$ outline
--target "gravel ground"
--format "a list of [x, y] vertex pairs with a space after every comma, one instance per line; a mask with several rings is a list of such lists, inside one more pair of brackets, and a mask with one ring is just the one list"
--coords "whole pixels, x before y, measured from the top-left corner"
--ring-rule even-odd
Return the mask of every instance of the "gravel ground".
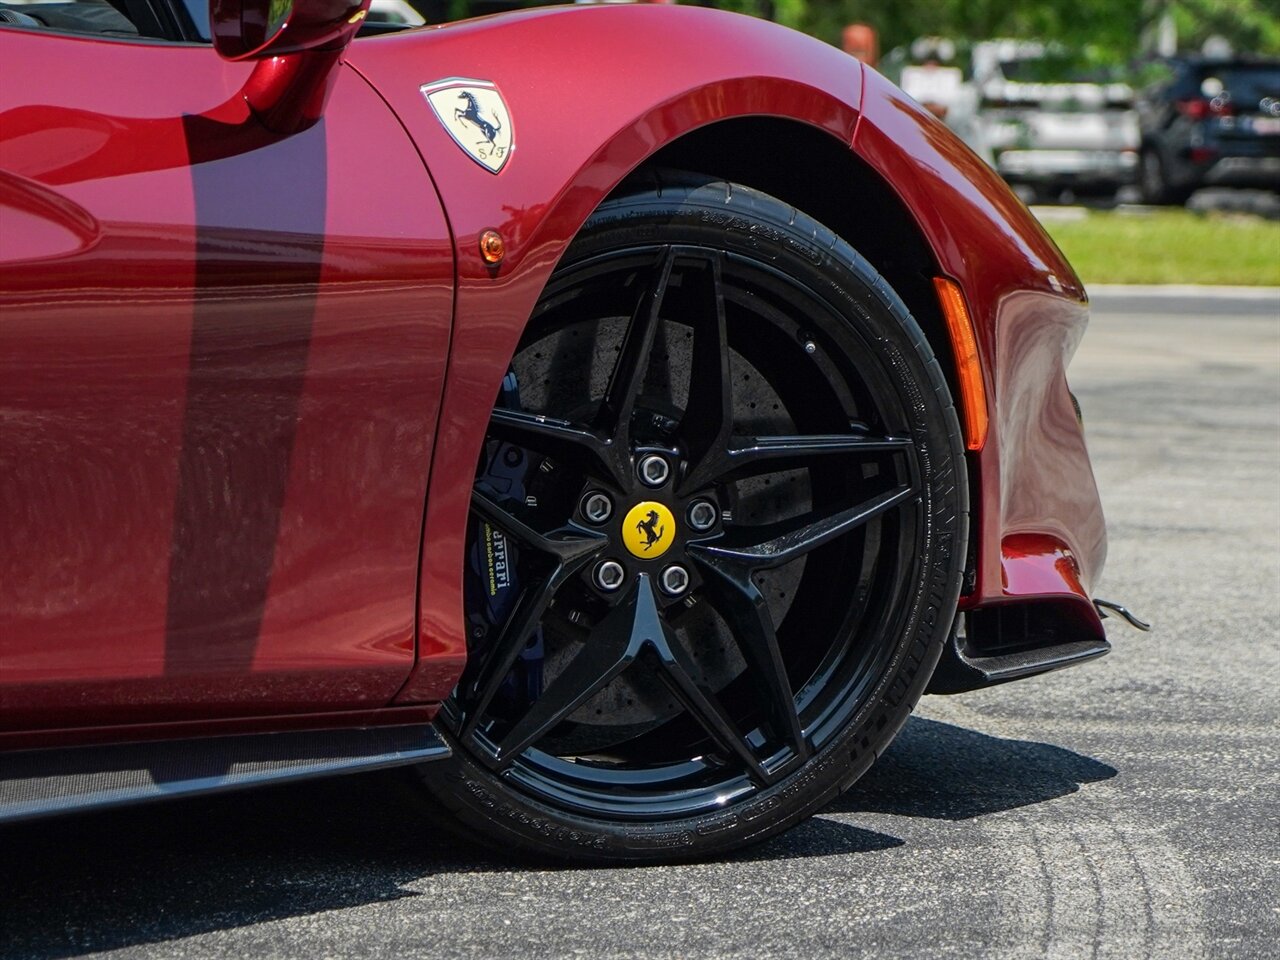
[[522, 868], [453, 842], [417, 816], [412, 795], [397, 774], [380, 774], [21, 826], [0, 832], [0, 953], [48, 958], [114, 950], [129, 957], [673, 957], [712, 956], [1275, 957], [1280, 939], [1280, 415], [1280, 293], [1155, 295], [1108, 290], [1095, 297], [1094, 323], [1072, 370], [1109, 519], [1113, 547], [1100, 595], [1127, 603], [1156, 623], [1147, 636], [1113, 625], [1114, 654], [1093, 665], [956, 698], [927, 698], [882, 761], [840, 801], [789, 834], [729, 861], [669, 868], [554, 870]]

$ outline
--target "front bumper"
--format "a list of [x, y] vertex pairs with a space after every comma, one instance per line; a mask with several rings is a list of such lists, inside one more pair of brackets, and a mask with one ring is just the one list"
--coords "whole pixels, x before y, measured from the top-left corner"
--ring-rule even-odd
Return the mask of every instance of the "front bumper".
[[951, 637], [945, 647], [926, 692], [934, 694], [952, 694], [970, 691], [1087, 662], [1107, 654], [1112, 648], [1099, 624], [1090, 623], [1078, 605], [1050, 600], [1017, 602], [960, 614]]
[[1001, 152], [996, 158], [996, 169], [1007, 181], [1015, 183], [1111, 183], [1119, 185], [1133, 182], [1136, 176], [1137, 154], [1133, 151], [1044, 149], [1014, 149]]
[[[1083, 616], [1079, 605], [1050, 599], [1016, 602], [959, 614], [926, 692], [933, 694], [953, 694], [975, 690], [1084, 663], [1108, 654], [1112, 647], [1100, 625]], [[1151, 626], [1124, 607], [1110, 601], [1095, 599], [1093, 603], [1101, 617], [1116, 617], [1139, 631], [1148, 632]]]
[[1256, 157], [1238, 156], [1236, 157], [1225, 157], [1217, 161], [1204, 175], [1204, 182], [1208, 185], [1280, 190], [1280, 157]]

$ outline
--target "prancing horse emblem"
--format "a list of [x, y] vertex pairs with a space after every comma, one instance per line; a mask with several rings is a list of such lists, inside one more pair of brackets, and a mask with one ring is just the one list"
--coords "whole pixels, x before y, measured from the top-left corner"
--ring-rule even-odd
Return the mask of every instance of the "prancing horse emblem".
[[480, 107], [475, 94], [465, 90], [459, 94], [458, 99], [465, 102], [465, 108], [455, 108], [454, 113], [455, 120], [463, 120], [472, 124], [477, 127], [490, 144], [494, 144], [502, 125], [496, 118], [492, 123], [481, 115]]
[[457, 144], [474, 160], [492, 173], [498, 173], [506, 163], [514, 147], [510, 115], [504, 100], [494, 84], [489, 81], [460, 78], [450, 78], [423, 85], [420, 90], [442, 124]]
[[660, 541], [665, 531], [665, 526], [659, 526], [659, 516], [656, 511], [650, 510], [645, 519], [640, 520], [636, 525], [636, 530], [645, 537], [644, 549], [647, 551]]
[[[621, 532], [624, 545], [633, 556], [650, 561], [661, 556], [671, 547], [679, 528], [670, 509], [659, 501], [642, 501], [630, 507], [623, 521]], [[672, 531], [672, 537], [664, 536], [668, 530]]]

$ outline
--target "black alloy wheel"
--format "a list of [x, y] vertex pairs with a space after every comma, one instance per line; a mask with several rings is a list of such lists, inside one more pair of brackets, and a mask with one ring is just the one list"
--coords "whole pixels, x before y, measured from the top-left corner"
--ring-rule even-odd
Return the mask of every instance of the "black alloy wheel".
[[730, 849], [767, 837], [812, 812], [855, 779], [894, 736], [922, 691], [953, 621], [967, 530], [967, 504], [959, 429], [944, 378], [917, 324], [876, 272], [836, 235], [776, 200], [740, 186], [675, 174], [664, 183], [633, 183], [599, 207], [545, 289], [501, 388], [477, 471], [467, 552], [468, 667], [437, 723], [453, 741], [455, 757], [421, 771], [429, 792], [471, 833], [503, 849], [564, 858], [626, 861], [687, 858]]

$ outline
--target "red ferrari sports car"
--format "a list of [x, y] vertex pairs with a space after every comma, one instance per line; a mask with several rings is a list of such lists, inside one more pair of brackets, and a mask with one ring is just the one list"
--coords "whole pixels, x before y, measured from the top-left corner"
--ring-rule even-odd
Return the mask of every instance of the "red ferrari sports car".
[[711, 855], [773, 835], [819, 808], [869, 768], [924, 693], [972, 689], [1092, 659], [1109, 649], [1090, 589], [1106, 554], [1103, 518], [1065, 368], [1087, 322], [1086, 291], [1053, 243], [999, 179], [929, 114], [841, 51], [766, 22], [688, 6], [550, 8], [415, 30], [366, 23], [367, 0], [5, 0], [0, 16], [0, 819], [403, 764], [436, 814], [504, 851], [617, 862]]

